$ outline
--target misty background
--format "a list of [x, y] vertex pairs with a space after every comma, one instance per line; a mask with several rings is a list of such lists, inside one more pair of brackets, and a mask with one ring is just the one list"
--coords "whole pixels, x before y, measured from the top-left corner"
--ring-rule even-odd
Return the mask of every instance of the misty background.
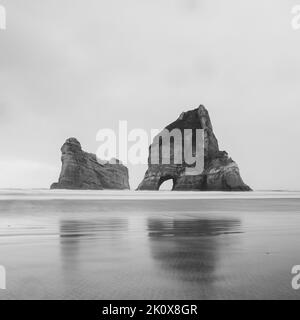
[[[0, 0], [0, 4], [7, 8], [7, 31], [0, 31], [0, 188], [47, 188], [58, 179], [61, 167], [60, 156], [60, 147], [68, 137], [76, 137], [81, 143], [84, 150], [95, 153], [99, 145], [95, 137], [100, 128], [118, 129], [119, 120], [127, 120], [129, 128], [161, 129], [178, 118], [181, 112], [195, 108], [202, 103], [208, 109], [221, 150], [226, 150], [239, 165], [244, 181], [255, 189], [300, 189], [300, 154], [298, 141], [300, 134], [299, 118], [300, 114], [300, 30], [291, 29], [291, 8], [298, 4], [296, 0], [255, 0], [249, 1], [223, 0], [116, 0], [110, 1], [88, 0]], [[129, 166], [131, 187], [135, 188], [143, 177], [147, 166]]]

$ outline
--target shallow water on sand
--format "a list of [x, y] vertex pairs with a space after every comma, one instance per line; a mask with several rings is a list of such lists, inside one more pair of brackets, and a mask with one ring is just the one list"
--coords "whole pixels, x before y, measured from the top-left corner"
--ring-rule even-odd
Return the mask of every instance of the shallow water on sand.
[[5, 266], [7, 275], [7, 290], [0, 290], [0, 299], [290, 299], [300, 299], [300, 291], [293, 290], [291, 285], [292, 277], [291, 270], [294, 265], [300, 265], [300, 193], [193, 193], [71, 192], [31, 191], [8, 191], [0, 191], [0, 265]]

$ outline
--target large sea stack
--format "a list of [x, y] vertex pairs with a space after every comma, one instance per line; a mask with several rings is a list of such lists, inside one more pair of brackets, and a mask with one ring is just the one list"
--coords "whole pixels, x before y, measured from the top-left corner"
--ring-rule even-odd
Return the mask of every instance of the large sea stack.
[[[218, 142], [214, 134], [213, 129], [208, 112], [201, 104], [199, 108], [182, 113], [178, 119], [165, 128], [170, 131], [174, 129], [180, 129], [182, 133], [186, 129], [204, 129], [204, 169], [202, 173], [195, 175], [186, 174], [188, 165], [183, 162], [182, 164], [162, 164], [161, 160], [158, 164], [151, 164], [150, 152], [152, 149], [161, 150], [162, 139], [154, 138], [153, 142], [149, 149], [148, 169], [143, 180], [137, 190], [159, 190], [161, 184], [167, 180], [173, 179], [173, 190], [186, 190], [215, 191], [251, 191], [250, 187], [244, 183], [240, 175], [238, 165], [228, 156], [227, 152], [219, 150]], [[171, 157], [177, 152], [175, 142], [170, 143]], [[190, 149], [195, 150], [196, 146], [191, 144], [195, 143], [195, 139], [191, 138], [186, 143], [191, 143]]]
[[95, 154], [88, 153], [82, 150], [81, 145], [77, 139], [73, 138], [68, 138], [61, 148], [62, 156], [62, 168], [58, 183], [52, 184], [51, 189], [97, 190], [108, 189], [117, 189], [121, 190], [125, 189], [129, 189], [129, 180], [127, 167], [117, 162], [117, 164], [113, 164], [97, 159]]

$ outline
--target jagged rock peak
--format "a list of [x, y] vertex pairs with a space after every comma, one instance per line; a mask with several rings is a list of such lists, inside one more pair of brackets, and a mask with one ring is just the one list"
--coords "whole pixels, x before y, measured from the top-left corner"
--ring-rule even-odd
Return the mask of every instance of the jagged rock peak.
[[[249, 191], [252, 189], [245, 184], [240, 176], [239, 169], [236, 163], [228, 156], [227, 152], [219, 150], [218, 140], [215, 136], [209, 114], [206, 108], [202, 104], [198, 108], [181, 113], [177, 120], [166, 126], [167, 130], [179, 129], [183, 131], [185, 129], [204, 129], [204, 169], [202, 173], [193, 175], [187, 174], [188, 165], [184, 162], [180, 164], [161, 164], [165, 162], [152, 165], [149, 154], [148, 169], [143, 180], [137, 190], [159, 190], [161, 184], [165, 181], [171, 179], [173, 180], [173, 190], [201, 190], [206, 191], [210, 190], [221, 191]], [[155, 137], [149, 149], [150, 150], [161, 150], [161, 140]], [[170, 155], [178, 154], [181, 146], [170, 142]], [[195, 141], [192, 135], [188, 141], [189, 145], [189, 149], [196, 150]], [[161, 136], [161, 132], [158, 136]]]

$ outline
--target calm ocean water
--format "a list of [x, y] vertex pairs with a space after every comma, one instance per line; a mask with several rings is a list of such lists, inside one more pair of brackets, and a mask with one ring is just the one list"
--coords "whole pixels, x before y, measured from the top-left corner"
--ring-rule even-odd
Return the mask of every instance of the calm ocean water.
[[7, 290], [0, 290], [0, 299], [300, 299], [300, 291], [293, 290], [291, 285], [292, 277], [291, 270], [294, 265], [300, 265], [300, 192], [211, 193], [131, 192], [76, 192], [36, 190], [1, 190], [0, 195], [0, 265], [5, 266], [7, 275]]

